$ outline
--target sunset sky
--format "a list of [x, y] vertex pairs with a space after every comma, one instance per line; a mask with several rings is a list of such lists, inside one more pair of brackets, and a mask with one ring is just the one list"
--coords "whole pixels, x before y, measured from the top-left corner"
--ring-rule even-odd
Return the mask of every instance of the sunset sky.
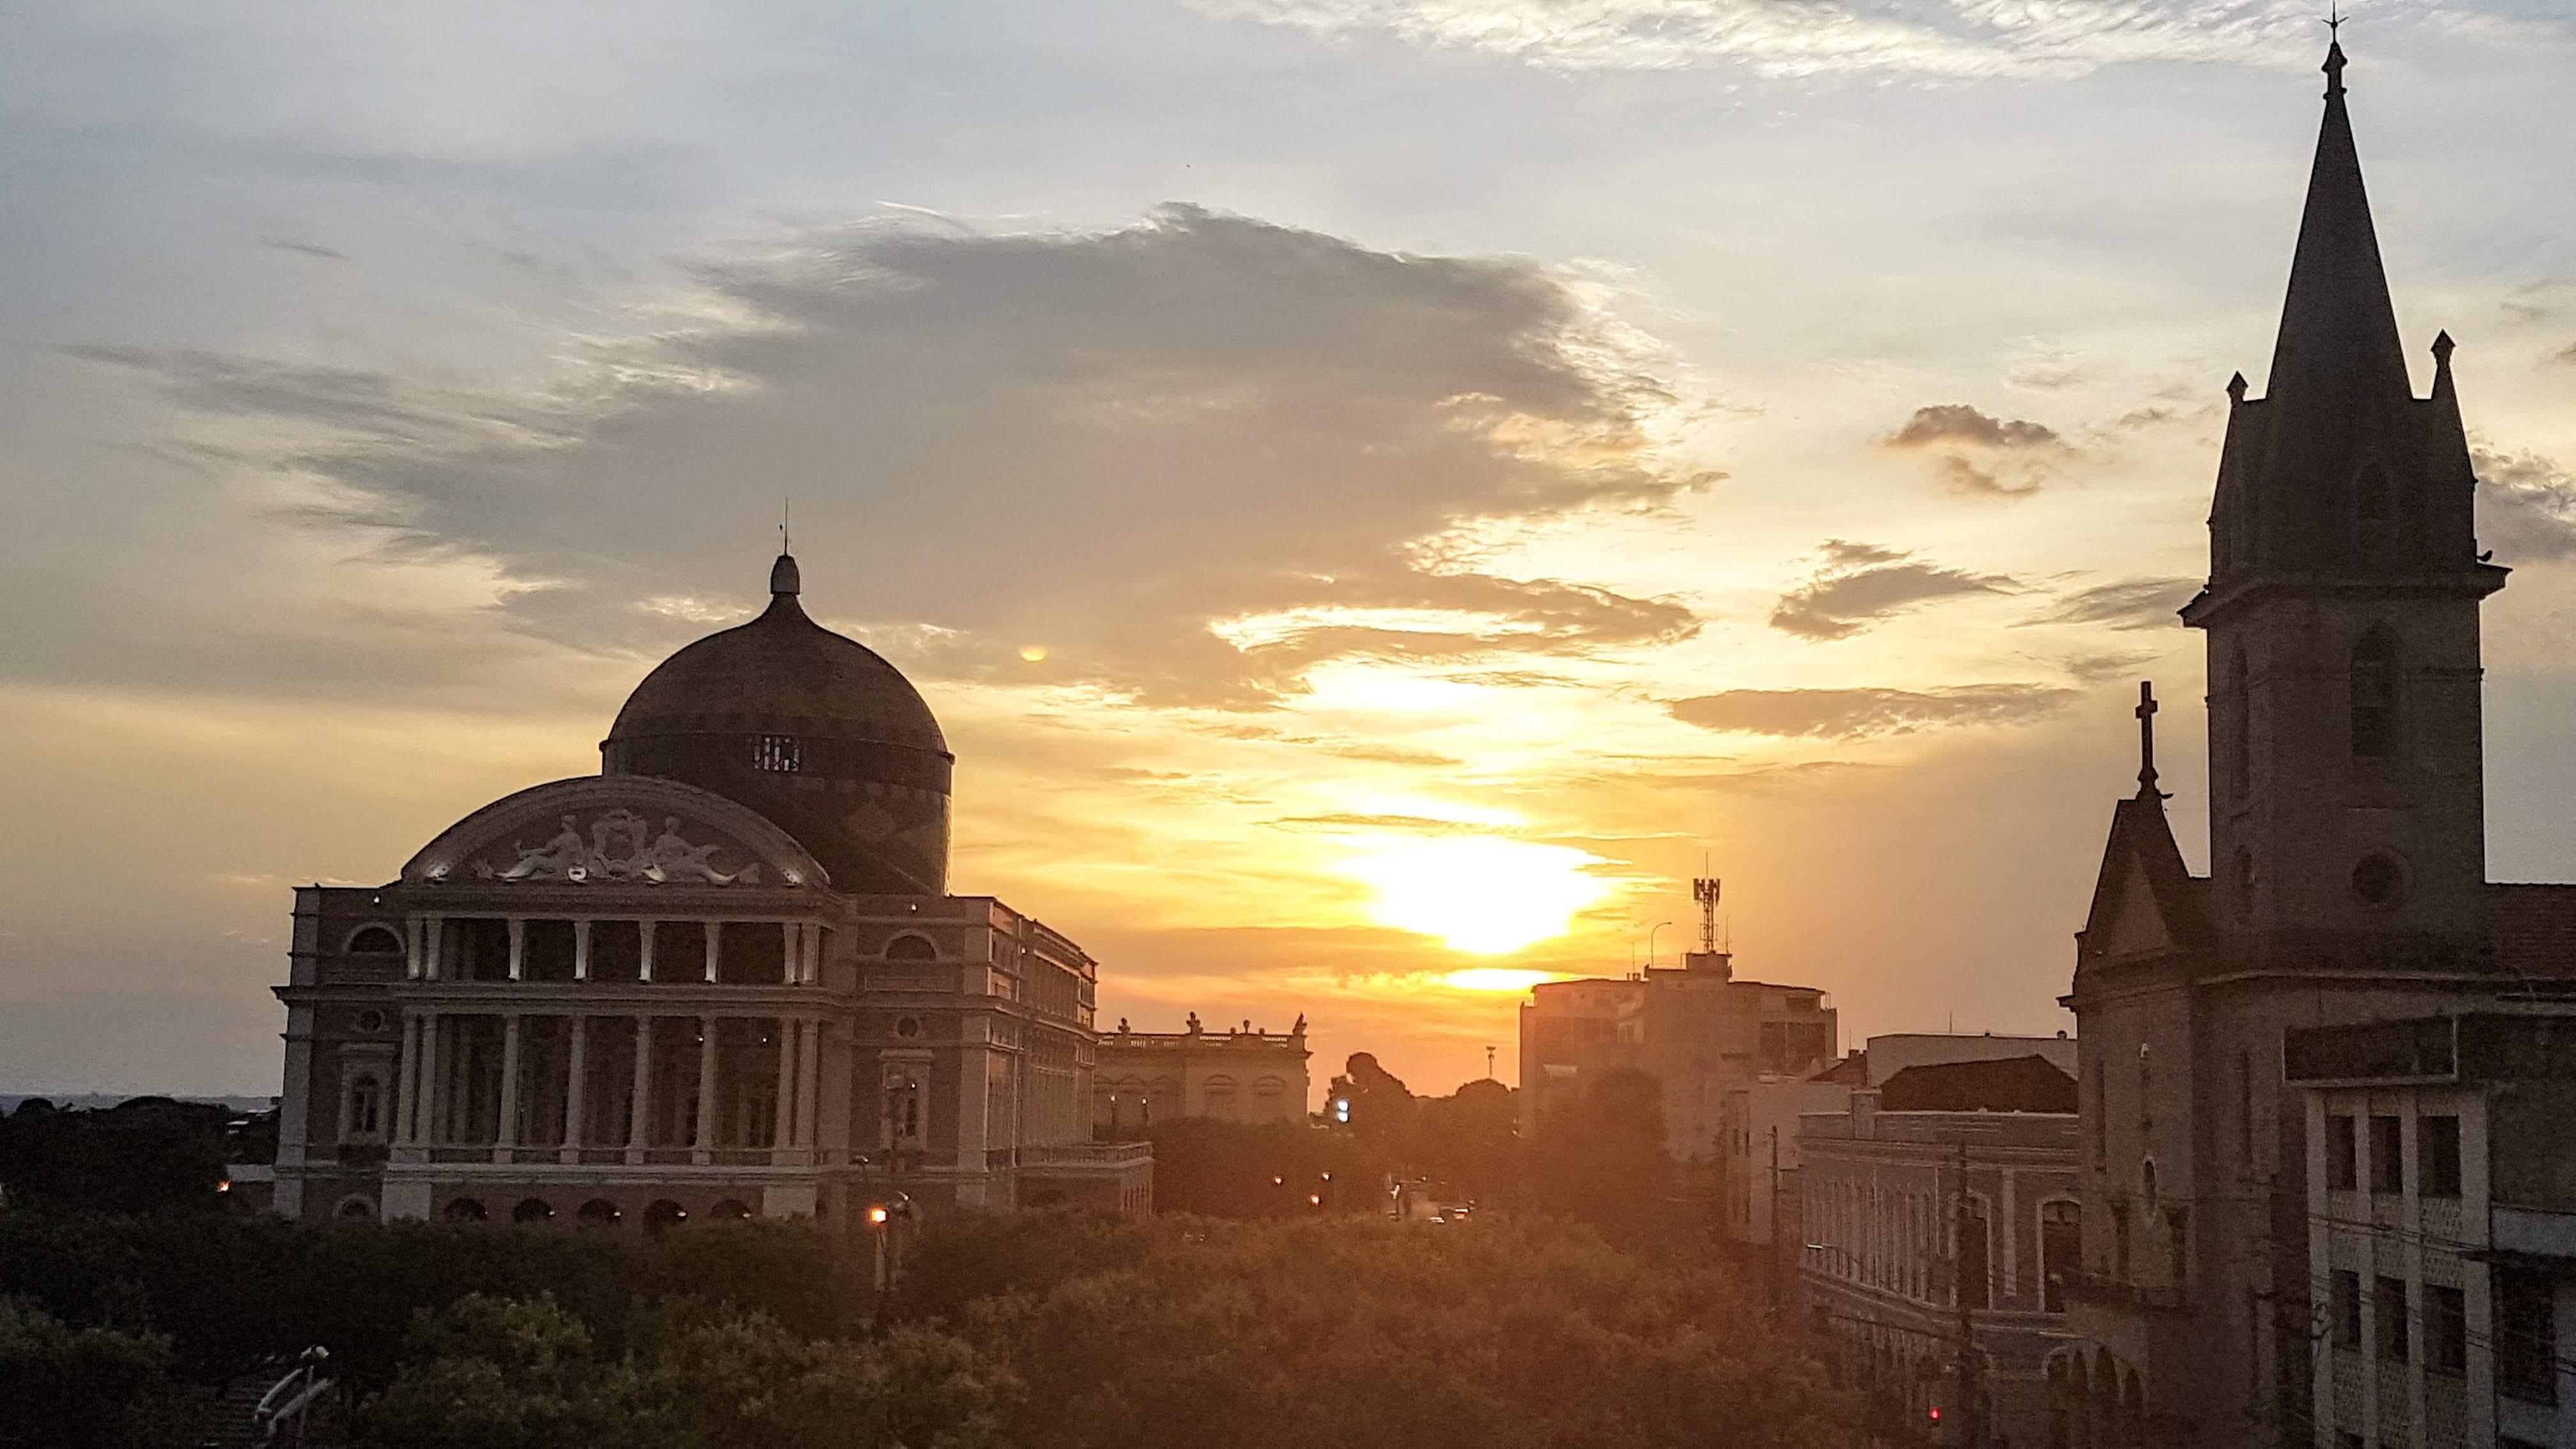
[[[2319, 5], [2255, 0], [963, 0], [948, 4], [262, 5], [87, 0], [0, 17], [0, 1090], [276, 1091], [291, 886], [380, 880], [457, 816], [524, 784], [586, 771], [623, 695], [667, 652], [760, 606], [786, 496], [810, 613], [885, 653], [921, 687], [957, 751], [955, 890], [1002, 895], [1101, 957], [1103, 1021], [1314, 1023], [1317, 1081], [1364, 1048], [1423, 1091], [1513, 1065], [1515, 989], [1538, 973], [1616, 973], [1685, 945], [1700, 862], [1722, 877], [1738, 974], [1829, 989], [1848, 1045], [1893, 1030], [2052, 1031], [2113, 799], [2134, 787], [2136, 681], [2158, 681], [2165, 780], [2188, 857], [2203, 864], [2200, 640], [2172, 617], [2205, 567], [2205, 516], [2228, 375], [2263, 380], [2321, 103]], [[2576, 23], [2561, 0], [2375, 0], [2345, 28], [2354, 121], [2419, 388], [2446, 326], [2486, 486], [2480, 531], [2513, 581], [2485, 610], [2492, 877], [2576, 880]]]

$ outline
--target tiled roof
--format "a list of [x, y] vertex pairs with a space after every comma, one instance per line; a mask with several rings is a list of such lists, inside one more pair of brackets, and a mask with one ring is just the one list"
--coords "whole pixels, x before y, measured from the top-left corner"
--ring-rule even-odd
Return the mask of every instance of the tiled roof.
[[1879, 1107], [1882, 1111], [2005, 1111], [2071, 1113], [2077, 1111], [2077, 1089], [2074, 1079], [2039, 1055], [2018, 1058], [1919, 1065], [1897, 1072], [1881, 1085]]

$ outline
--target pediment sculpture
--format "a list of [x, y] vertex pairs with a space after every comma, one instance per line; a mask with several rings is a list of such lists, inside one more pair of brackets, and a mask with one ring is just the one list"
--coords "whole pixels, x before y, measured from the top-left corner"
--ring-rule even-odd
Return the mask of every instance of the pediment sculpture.
[[757, 859], [729, 872], [716, 868], [712, 858], [731, 843], [722, 841], [693, 842], [683, 835], [679, 818], [667, 815], [657, 836], [644, 816], [623, 807], [602, 811], [591, 820], [586, 836], [575, 814], [560, 815], [560, 831], [536, 845], [514, 840], [508, 848], [518, 858], [505, 866], [481, 859], [473, 864], [477, 878], [507, 881], [627, 882], [758, 885], [761, 868]]

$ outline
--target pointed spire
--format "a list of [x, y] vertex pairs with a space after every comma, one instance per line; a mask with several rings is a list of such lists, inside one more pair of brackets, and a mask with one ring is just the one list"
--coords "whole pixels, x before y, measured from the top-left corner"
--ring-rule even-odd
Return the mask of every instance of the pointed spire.
[[2244, 402], [2249, 383], [2240, 369], [2233, 374], [2226, 388], [2227, 392], [2232, 404], [2240, 404]]
[[770, 579], [770, 589], [774, 601], [783, 598], [792, 598], [801, 592], [801, 580], [798, 565], [792, 554], [782, 552], [774, 563]]
[[2409, 396], [2405, 361], [2349, 119], [2342, 76], [2345, 60], [2338, 41], [2331, 46], [2325, 65], [2329, 88], [2267, 393], [2274, 402], [2335, 408]]

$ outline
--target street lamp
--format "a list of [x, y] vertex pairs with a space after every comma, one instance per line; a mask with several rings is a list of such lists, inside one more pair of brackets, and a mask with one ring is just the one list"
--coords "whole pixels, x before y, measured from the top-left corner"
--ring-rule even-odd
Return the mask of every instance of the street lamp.
[[1655, 957], [1655, 943], [1656, 933], [1674, 923], [1670, 921], [1657, 923], [1650, 929], [1647, 965], [1649, 969], [1653, 968]]

